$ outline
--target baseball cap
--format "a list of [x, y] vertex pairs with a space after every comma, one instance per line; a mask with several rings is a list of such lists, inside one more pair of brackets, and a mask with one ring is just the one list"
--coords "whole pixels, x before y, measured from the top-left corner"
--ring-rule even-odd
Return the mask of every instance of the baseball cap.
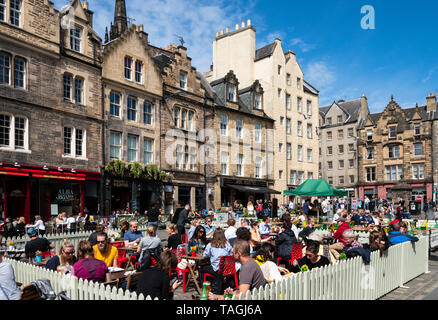
[[27, 230], [27, 234], [30, 235], [35, 235], [37, 233], [35, 228], [30, 228]]

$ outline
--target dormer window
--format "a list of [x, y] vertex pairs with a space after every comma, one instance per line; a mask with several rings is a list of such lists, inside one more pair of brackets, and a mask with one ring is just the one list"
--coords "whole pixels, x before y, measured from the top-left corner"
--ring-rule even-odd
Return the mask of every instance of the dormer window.
[[389, 138], [391, 139], [395, 139], [397, 137], [396, 128], [394, 125], [393, 127], [389, 127]]
[[338, 124], [344, 123], [343, 122], [343, 116], [341, 115], [339, 116], [338, 117]]
[[370, 129], [368, 129], [366, 134], [367, 136], [367, 141], [372, 141], [373, 139], [373, 131]]
[[77, 52], [81, 52], [82, 34], [82, 29], [77, 27], [75, 27], [70, 29], [70, 46], [72, 50]]
[[421, 133], [420, 124], [414, 124], [414, 136], [419, 136]]
[[257, 93], [254, 93], [254, 108], [260, 110], [262, 109], [262, 99], [261, 94]]
[[235, 97], [236, 99], [236, 87], [235, 85], [230, 83], [229, 85], [228, 83], [228, 97], [227, 95], [228, 101], [234, 102], [236, 101]]

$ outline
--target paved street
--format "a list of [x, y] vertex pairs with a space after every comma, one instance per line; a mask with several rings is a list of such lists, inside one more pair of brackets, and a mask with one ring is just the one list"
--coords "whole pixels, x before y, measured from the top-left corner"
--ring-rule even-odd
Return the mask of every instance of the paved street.
[[404, 285], [410, 289], [403, 288], [399, 288], [388, 294], [379, 300], [438, 300], [438, 251], [436, 251], [431, 253], [429, 261], [429, 269], [430, 273], [421, 275], [420, 277], [414, 279], [406, 284]]

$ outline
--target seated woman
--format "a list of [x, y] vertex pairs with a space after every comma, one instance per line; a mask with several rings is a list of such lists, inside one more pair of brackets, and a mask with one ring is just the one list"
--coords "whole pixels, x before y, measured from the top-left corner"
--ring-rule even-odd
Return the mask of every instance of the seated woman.
[[94, 258], [94, 251], [92, 246], [90, 242], [86, 241], [80, 241], [77, 248], [78, 256], [78, 260], [73, 266], [73, 275], [79, 278], [90, 281], [101, 283], [107, 282], [111, 281], [111, 276], [109, 272], [108, 268], [105, 262]]
[[377, 230], [372, 230], [370, 231], [369, 240], [369, 248], [371, 252], [379, 250], [380, 252], [380, 257], [382, 257], [384, 252], [385, 251], [390, 247], [390, 243], [385, 232], [382, 228], [378, 227]]
[[194, 233], [196, 229], [201, 223], [201, 219], [193, 219], [191, 223], [191, 226], [188, 232], [188, 238], [189, 242], [190, 240], [193, 236]]
[[150, 268], [143, 271], [138, 282], [136, 291], [137, 295], [142, 294], [146, 297], [149, 296], [153, 299], [157, 298], [161, 300], [165, 299], [168, 300], [173, 300], [173, 293], [181, 283], [180, 281], [175, 281], [170, 287], [170, 280], [169, 273], [171, 270], [176, 268], [178, 261], [176, 255], [170, 251], [163, 251], [160, 256], [157, 264]]
[[159, 256], [162, 251], [162, 246], [160, 238], [156, 236], [154, 226], [147, 226], [147, 232], [146, 236], [142, 238], [138, 245], [137, 254], [140, 254], [139, 261], [142, 265], [142, 269], [149, 266], [150, 262], [150, 258], [151, 256], [158, 260]]
[[124, 234], [129, 231], [129, 222], [128, 224], [127, 220], [123, 219], [124, 220], [121, 220], [119, 224], [121, 229], [121, 236], [119, 237], [124, 238]]
[[291, 228], [291, 224], [289, 221], [285, 221], [281, 227], [282, 231], [278, 236], [276, 240], [275, 241], [276, 246], [278, 250], [278, 257], [285, 259], [291, 259], [291, 255], [292, 249], [293, 244], [297, 243], [297, 240], [294, 233]]
[[167, 248], [173, 250], [177, 249], [178, 245], [179, 245], [182, 243], [180, 235], [178, 233], [176, 224], [169, 224], [166, 229], [166, 230], [169, 235], [167, 243]]
[[49, 259], [45, 266], [45, 268], [50, 270], [57, 271], [58, 267], [64, 267], [67, 274], [69, 271], [70, 273], [73, 266], [76, 261], [75, 253], [74, 244], [67, 240], [65, 240], [61, 245], [59, 249], [58, 255], [56, 255]]
[[26, 226], [25, 222], [25, 218], [24, 217], [20, 217], [18, 220], [17, 224], [16, 224], [15, 228], [19, 236], [24, 236], [26, 231], [25, 225]]
[[210, 258], [210, 265], [202, 266], [199, 271], [200, 283], [202, 283], [204, 279], [205, 272], [214, 276], [211, 287], [211, 291], [215, 294], [223, 294], [223, 277], [218, 274], [219, 264], [221, 256], [228, 256], [232, 255], [232, 248], [228, 242], [225, 237], [224, 230], [219, 228], [214, 231], [212, 241], [207, 245], [203, 254], [204, 258]]
[[318, 254], [320, 246], [317, 242], [311, 241], [306, 248], [306, 255], [302, 259], [298, 260], [294, 260], [293, 263], [292, 271], [296, 273], [301, 271], [301, 269], [305, 264], [308, 268], [308, 270], [312, 270], [312, 269], [325, 266], [330, 264], [330, 261], [325, 257]]
[[28, 228], [35, 228], [37, 231], [39, 235], [44, 236], [46, 230], [45, 227], [44, 223], [41, 218], [42, 217], [38, 215], [36, 216], [35, 217], [35, 224], [33, 225], [28, 226]]
[[277, 266], [273, 261], [276, 249], [271, 243], [264, 243], [256, 253], [254, 259], [260, 267], [266, 280], [269, 282], [280, 281], [283, 279], [280, 273], [290, 273], [287, 269]]
[[262, 243], [269, 241], [273, 238], [270, 236], [264, 239], [261, 238], [259, 227], [259, 224], [257, 220], [255, 220], [251, 222], [251, 231], [250, 229], [251, 237], [250, 241], [251, 247], [251, 253], [255, 253], [260, 247]]
[[195, 229], [193, 237], [190, 240], [188, 244], [189, 250], [191, 246], [192, 247], [197, 246], [199, 250], [204, 250], [207, 244], [205, 228], [201, 225], [200, 225]]

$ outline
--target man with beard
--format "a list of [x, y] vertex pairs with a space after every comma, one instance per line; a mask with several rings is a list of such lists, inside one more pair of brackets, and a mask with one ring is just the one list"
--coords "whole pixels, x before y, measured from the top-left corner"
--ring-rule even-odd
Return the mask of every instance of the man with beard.
[[104, 261], [108, 267], [118, 267], [118, 252], [117, 248], [113, 246], [108, 243], [108, 235], [104, 232], [100, 232], [97, 236], [97, 244], [93, 248], [94, 254], [94, 258], [100, 260]]

